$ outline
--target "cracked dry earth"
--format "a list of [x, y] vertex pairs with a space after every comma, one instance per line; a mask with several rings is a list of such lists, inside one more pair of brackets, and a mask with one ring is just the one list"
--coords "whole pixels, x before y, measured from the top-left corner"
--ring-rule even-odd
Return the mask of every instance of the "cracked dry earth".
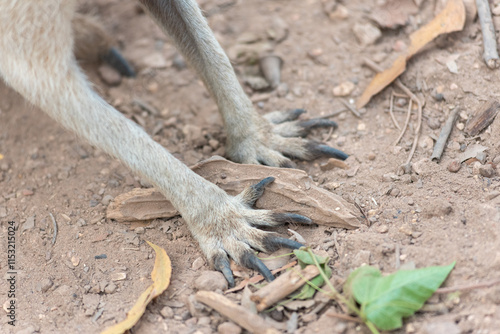
[[[421, 135], [410, 174], [399, 175], [398, 167], [406, 161], [412, 143], [416, 114], [410, 118], [410, 129], [395, 148], [393, 144], [399, 133], [387, 113], [392, 87], [386, 89], [361, 110], [361, 119], [346, 111], [333, 118], [341, 125], [337, 131], [318, 130], [309, 137], [324, 141], [349, 153], [349, 170], [325, 167], [322, 159], [307, 163], [299, 162], [297, 167], [307, 172], [316, 184], [359, 206], [368, 215], [361, 228], [349, 231], [321, 226], [288, 226], [302, 235], [311, 247], [330, 256], [334, 277], [342, 279], [361, 264], [370, 264], [389, 274], [397, 269], [457, 263], [444, 286], [466, 285], [500, 278], [500, 188], [496, 166], [500, 159], [500, 119], [472, 139], [462, 131], [464, 122], [489, 98], [500, 98], [500, 76], [486, 67], [482, 60], [482, 40], [478, 21], [469, 21], [463, 31], [441, 37], [409, 62], [408, 70], [401, 76], [402, 82], [425, 102]], [[143, 223], [121, 224], [105, 219], [106, 207], [113, 198], [133, 188], [149, 186], [115, 160], [76, 138], [4, 85], [0, 84], [0, 243], [0, 302], [6, 307], [8, 289], [6, 259], [8, 220], [17, 223], [17, 327], [9, 326], [6, 314], [0, 309], [0, 333], [96, 333], [122, 319], [149, 282], [155, 255], [143, 240], [162, 246], [172, 259], [173, 273], [170, 288], [150, 305], [132, 333], [238, 333], [242, 330], [217, 313], [195, 303], [192, 295], [207, 282], [196, 281], [210, 270], [180, 217]], [[348, 81], [354, 90], [345, 98], [355, 100], [373, 77], [373, 72], [362, 65], [365, 56], [388, 68], [412, 32], [434, 17], [436, 2], [423, 1], [404, 27], [383, 32], [376, 42], [362, 46], [353, 32], [354, 25], [370, 23], [368, 16], [380, 2], [362, 0], [344, 1], [343, 18], [325, 15], [325, 3], [318, 0], [229, 1], [203, 0], [201, 4], [215, 33], [233, 61], [240, 81], [252, 83], [258, 71], [250, 59], [260, 52], [273, 52], [283, 57], [282, 84], [277, 90], [257, 92], [244, 85], [261, 113], [292, 108], [308, 109], [307, 117], [325, 116], [343, 107], [331, 89]], [[198, 78], [184, 63], [168, 39], [134, 1], [94, 0], [82, 3], [82, 11], [94, 14], [119, 41], [123, 52], [139, 72], [135, 79], [108, 77], [101, 64], [82, 64], [99, 93], [128, 117], [140, 124], [162, 145], [188, 165], [224, 152], [224, 132], [215, 106]], [[424, 310], [407, 319], [398, 333], [500, 333], [500, 285], [431, 297]], [[264, 314], [284, 331], [299, 333], [369, 333], [365, 327], [329, 316], [333, 312], [342, 312], [332, 303], [318, 297], [306, 303], [289, 305]], [[435, 139], [453, 107], [459, 106], [461, 111], [440, 163], [429, 161]], [[452, 174], [446, 166], [473, 143], [488, 147], [478, 163], [463, 163], [459, 171]], [[396, 120], [404, 124], [408, 99], [397, 98]], [[451, 55], [458, 68], [452, 74], [445, 64]], [[59, 227], [54, 245], [52, 213]], [[238, 303], [242, 298], [241, 291], [227, 296]], [[286, 236], [287, 226], [277, 230]], [[480, 173], [490, 163], [489, 173]], [[151, 107], [141, 108], [139, 100]]]

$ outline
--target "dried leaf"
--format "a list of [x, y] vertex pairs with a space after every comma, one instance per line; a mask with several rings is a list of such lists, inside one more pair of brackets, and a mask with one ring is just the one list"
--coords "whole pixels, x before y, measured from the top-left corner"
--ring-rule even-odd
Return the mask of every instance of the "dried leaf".
[[[272, 176], [277, 179], [265, 189], [263, 196], [256, 203], [256, 208], [286, 212], [298, 213], [308, 217], [318, 224], [352, 229], [360, 226], [360, 222], [354, 213], [354, 208], [340, 197], [314, 185], [306, 173], [300, 170], [253, 165], [236, 164], [219, 157], [204, 161], [192, 167], [193, 171], [211, 182], [216, 184], [230, 194], [235, 195], [239, 193], [247, 186], [254, 184], [267, 177]], [[107, 217], [119, 221], [126, 221], [161, 218], [172, 217], [179, 214], [171, 204], [156, 189], [135, 189], [130, 192], [117, 196], [113, 202], [108, 206]]]
[[382, 72], [377, 74], [355, 104], [358, 109], [363, 107], [370, 101], [371, 97], [380, 92], [397, 78], [401, 74], [405, 71], [407, 60], [420, 51], [425, 46], [441, 34], [462, 30], [465, 22], [465, 8], [462, 0], [449, 0], [443, 11], [439, 14], [429, 23], [410, 35], [411, 44], [407, 51], [396, 59], [392, 67]]
[[164, 292], [167, 288], [169, 286], [171, 274], [171, 262], [167, 254], [164, 249], [148, 241], [146, 242], [154, 249], [156, 254], [155, 263], [151, 276], [154, 283], [144, 291], [137, 300], [136, 303], [128, 313], [126, 319], [119, 323], [105, 330], [100, 334], [106, 334], [123, 333], [134, 326], [143, 314], [148, 304], [155, 298]]

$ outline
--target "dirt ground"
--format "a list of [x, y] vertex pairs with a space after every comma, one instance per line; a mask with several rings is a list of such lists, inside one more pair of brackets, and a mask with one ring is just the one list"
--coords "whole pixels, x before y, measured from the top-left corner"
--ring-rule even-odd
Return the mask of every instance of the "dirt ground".
[[[463, 132], [463, 125], [489, 98], [500, 98], [500, 77], [497, 70], [488, 70], [482, 59], [482, 39], [479, 23], [474, 19], [460, 32], [441, 37], [411, 60], [400, 80], [425, 102], [421, 134], [410, 175], [397, 172], [408, 156], [416, 123], [416, 112], [412, 113], [409, 129], [397, 147], [393, 144], [399, 134], [388, 113], [389, 102], [393, 85], [374, 98], [361, 112], [361, 119], [346, 111], [332, 118], [340, 124], [337, 131], [317, 130], [308, 137], [324, 141], [349, 153], [349, 170], [319, 168], [327, 159], [297, 163], [319, 185], [358, 205], [368, 216], [359, 230], [347, 230], [316, 226], [290, 226], [277, 229], [285, 236], [289, 227], [301, 234], [312, 248], [330, 255], [334, 277], [343, 278], [365, 262], [387, 273], [400, 269], [457, 263], [444, 286], [462, 286], [500, 278], [500, 189], [496, 167], [500, 160], [500, 119], [472, 139]], [[172, 259], [173, 275], [169, 289], [151, 304], [132, 333], [239, 333], [222, 316], [192, 302], [196, 279], [209, 268], [180, 217], [141, 224], [121, 224], [104, 218], [110, 199], [133, 188], [149, 186], [120, 163], [75, 137], [4, 85], [0, 84], [0, 232], [2, 253], [7, 254], [8, 221], [19, 225], [16, 242], [17, 282], [17, 320], [15, 328], [6, 324], [9, 320], [1, 310], [1, 333], [97, 333], [122, 319], [149, 282], [155, 256], [144, 240], [163, 246]], [[283, 57], [282, 84], [277, 90], [258, 92], [244, 85], [260, 113], [300, 107], [309, 110], [305, 118], [323, 116], [344, 108], [331, 89], [345, 82], [354, 83], [354, 90], [345, 98], [351, 102], [359, 96], [375, 74], [362, 63], [366, 56], [385, 68], [409, 45], [408, 35], [433, 18], [436, 10], [436, 1], [419, 1], [420, 7], [402, 28], [383, 29], [380, 39], [362, 46], [353, 31], [354, 25], [371, 23], [370, 14], [385, 1], [343, 0], [347, 12], [327, 16], [328, 4], [318, 0], [256, 0], [252, 1], [204, 0], [200, 2], [219, 41], [231, 57], [242, 83], [259, 72], [250, 59], [259, 52], [272, 52]], [[82, 10], [94, 14], [118, 40], [124, 55], [139, 72], [135, 79], [104, 80], [101, 64], [82, 64], [99, 93], [128, 117], [136, 121], [174, 155], [189, 165], [215, 155], [223, 155], [225, 136], [216, 107], [198, 77], [186, 66], [170, 41], [133, 0], [94, 0], [83, 3]], [[432, 297], [424, 310], [406, 320], [401, 333], [500, 333], [500, 285]], [[307, 304], [265, 312], [279, 328], [298, 333], [369, 333], [365, 327], [330, 316], [340, 308], [317, 297]], [[460, 113], [440, 163], [430, 162], [432, 147], [451, 110], [459, 106]], [[456, 174], [448, 171], [448, 164], [475, 143], [487, 147], [478, 162], [464, 163]], [[0, 301], [6, 309], [8, 282], [6, 255], [1, 256]], [[409, 99], [396, 96], [396, 119], [403, 125]], [[54, 230], [51, 213], [58, 224], [57, 238], [53, 244]], [[242, 292], [227, 295], [232, 300], [241, 301]], [[450, 58], [457, 65], [453, 74], [448, 65]], [[493, 20], [500, 28], [500, 15]], [[150, 106], [141, 108], [137, 101]]]

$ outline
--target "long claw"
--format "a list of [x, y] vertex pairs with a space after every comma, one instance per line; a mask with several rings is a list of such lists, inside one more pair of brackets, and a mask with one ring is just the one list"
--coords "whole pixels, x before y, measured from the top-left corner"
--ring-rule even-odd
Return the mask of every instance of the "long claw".
[[311, 158], [316, 158], [322, 156], [330, 157], [335, 158], [341, 160], [345, 160], [349, 157], [346, 153], [342, 151], [323, 144], [321, 144], [314, 142], [310, 142], [307, 146], [306, 148], [309, 152], [311, 154]]
[[315, 119], [306, 120], [302, 121], [299, 121], [297, 125], [300, 127], [304, 128], [305, 131], [310, 131], [311, 129], [323, 127], [331, 127], [335, 129], [339, 128], [338, 127], [338, 124], [336, 122], [326, 119], [315, 118]]
[[224, 254], [218, 254], [214, 259], [214, 268], [222, 273], [228, 282], [230, 288], [235, 286], [235, 282], [233, 274], [230, 268], [230, 263], [226, 255]]
[[313, 222], [307, 217], [298, 214], [290, 213], [273, 213], [272, 215], [272, 219], [277, 222], [282, 224], [289, 223], [296, 223], [309, 225]]
[[300, 243], [296, 241], [281, 237], [280, 237], [273, 235], [269, 235], [263, 240], [264, 244], [265, 247], [267, 251], [272, 252], [277, 250], [283, 247], [285, 248], [294, 249], [298, 249], [304, 246]]
[[112, 47], [107, 54], [103, 56], [104, 60], [121, 74], [127, 77], [135, 77], [136, 73], [132, 67], [116, 48]]
[[267, 281], [273, 281], [274, 277], [270, 270], [268, 269], [262, 261], [255, 256], [255, 254], [250, 251], [246, 251], [243, 255], [240, 260], [242, 264], [243, 265], [248, 268], [258, 271]]
[[244, 203], [251, 207], [255, 205], [255, 203], [263, 194], [265, 188], [268, 184], [272, 183], [275, 179], [274, 177], [268, 177], [255, 184], [250, 186], [244, 189], [240, 195], [239, 195]]

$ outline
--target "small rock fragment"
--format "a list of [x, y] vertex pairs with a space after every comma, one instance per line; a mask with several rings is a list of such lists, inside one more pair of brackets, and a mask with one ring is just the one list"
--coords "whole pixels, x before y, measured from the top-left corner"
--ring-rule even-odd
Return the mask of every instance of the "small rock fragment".
[[486, 163], [488, 164], [482, 165], [479, 168], [479, 172], [483, 177], [490, 178], [494, 177], [496, 175], [496, 171], [490, 163]]
[[452, 160], [448, 165], [447, 168], [449, 172], [455, 173], [459, 171], [461, 167], [461, 165], [459, 161], [455, 159], [456, 160]]
[[29, 229], [33, 228], [35, 224], [35, 216], [30, 216], [23, 225], [21, 229], [21, 233], [22, 232]]
[[110, 277], [112, 281], [118, 281], [125, 280], [127, 276], [128, 275], [124, 272], [115, 272], [111, 274]]
[[121, 83], [122, 79], [122, 76], [115, 69], [105, 63], [98, 68], [98, 73], [101, 78], [107, 85], [112, 86], [117, 86]]
[[338, 97], [342, 97], [350, 95], [355, 88], [355, 84], [350, 81], [345, 81], [340, 84], [334, 87], [332, 91], [334, 96]]
[[373, 44], [382, 36], [380, 29], [370, 23], [356, 23], [353, 28], [353, 32], [361, 45], [366, 46]]
[[45, 278], [37, 284], [37, 291], [44, 293], [50, 289], [53, 285], [53, 283], [49, 278]]
[[412, 227], [408, 224], [403, 224], [399, 229], [399, 231], [403, 233], [408, 236], [412, 236], [413, 231]]
[[193, 261], [191, 269], [192, 268], [194, 270], [198, 270], [205, 265], [205, 260], [201, 257], [199, 257]]
[[114, 283], [110, 282], [112, 283], [107, 284], [105, 288], [104, 289], [104, 293], [109, 294], [111, 294], [115, 292], [117, 288], [117, 287]]
[[219, 334], [240, 334], [242, 331], [242, 329], [237, 325], [231, 322], [224, 322], [217, 327], [217, 330]]
[[387, 233], [389, 229], [388, 225], [384, 224], [381, 225], [376, 228], [376, 230], [377, 232], [383, 234], [383, 233]]
[[228, 284], [222, 273], [215, 271], [205, 271], [195, 280], [194, 284], [196, 289], [201, 290], [211, 291], [220, 290], [224, 291], [228, 288]]
[[174, 314], [173, 309], [171, 307], [167, 306], [164, 306], [160, 311], [161, 316], [164, 318], [169, 319], [173, 318]]

